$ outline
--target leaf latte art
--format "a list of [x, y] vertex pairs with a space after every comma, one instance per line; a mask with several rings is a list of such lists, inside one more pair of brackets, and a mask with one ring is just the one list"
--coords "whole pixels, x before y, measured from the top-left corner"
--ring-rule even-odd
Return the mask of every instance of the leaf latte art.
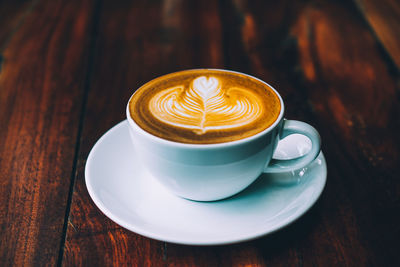
[[193, 144], [212, 144], [236, 141], [255, 135], [270, 127], [278, 118], [282, 110], [281, 102], [278, 94], [266, 83], [256, 78], [243, 74], [231, 71], [211, 69], [197, 69], [180, 71], [164, 75], [147, 82], [135, 91], [127, 105], [128, 119], [132, 119], [135, 124], [146, 132], [154, 136], [170, 141]]
[[208, 77], [204, 76], [200, 76], [193, 80], [188, 88], [182, 85], [175, 86], [161, 91], [154, 95], [149, 102], [149, 110], [157, 119], [167, 124], [192, 130], [199, 135], [203, 134], [211, 130], [215, 130], [236, 128], [250, 123], [256, 120], [262, 112], [262, 105], [261, 101], [257, 95], [248, 90], [237, 87], [223, 88], [221, 83], [218, 78], [212, 76]]

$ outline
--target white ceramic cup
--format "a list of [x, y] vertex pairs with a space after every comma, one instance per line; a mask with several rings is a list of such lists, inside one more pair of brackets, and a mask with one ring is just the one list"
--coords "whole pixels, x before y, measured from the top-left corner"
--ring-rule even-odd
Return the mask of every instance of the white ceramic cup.
[[[263, 173], [285, 172], [297, 170], [311, 163], [318, 155], [320, 151], [320, 136], [314, 128], [305, 122], [284, 119], [284, 105], [281, 97], [273, 87], [260, 80], [275, 91], [280, 100], [281, 108], [278, 118], [271, 126], [256, 135], [235, 141], [215, 144], [191, 144], [169, 141], [153, 135], [145, 131], [137, 125], [130, 115], [129, 100], [126, 110], [127, 119], [129, 123], [130, 135], [135, 148], [135, 152], [141, 160], [142, 166], [146, 168], [150, 174], [174, 194], [187, 199], [201, 201], [213, 201], [223, 199], [234, 195], [243, 190], [256, 180]], [[279, 140], [291, 134], [301, 134], [306, 136], [311, 140], [312, 146], [308, 153], [298, 158], [286, 160], [271, 159]], [[257, 78], [247, 75], [258, 80]]]

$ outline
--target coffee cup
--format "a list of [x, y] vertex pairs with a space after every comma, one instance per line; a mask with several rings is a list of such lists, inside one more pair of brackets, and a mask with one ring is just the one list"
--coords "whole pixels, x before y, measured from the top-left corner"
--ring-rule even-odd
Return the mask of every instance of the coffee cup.
[[[266, 82], [252, 76], [234, 71], [214, 69], [196, 69], [182, 71], [162, 76], [151, 81], [136, 90], [129, 100], [126, 111], [130, 134], [134, 147], [143, 167], [170, 192], [187, 199], [199, 201], [215, 201], [235, 195], [250, 185], [263, 173], [271, 173], [295, 171], [309, 165], [320, 153], [320, 137], [317, 131], [308, 123], [284, 119], [284, 103], [278, 92]], [[304, 155], [298, 158], [286, 160], [274, 159], [272, 157], [279, 141], [291, 134], [303, 134], [311, 140], [311, 149]]]

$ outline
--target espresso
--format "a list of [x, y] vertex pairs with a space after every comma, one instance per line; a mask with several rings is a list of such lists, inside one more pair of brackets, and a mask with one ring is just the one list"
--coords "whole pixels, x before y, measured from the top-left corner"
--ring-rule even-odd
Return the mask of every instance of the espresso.
[[236, 141], [257, 134], [272, 125], [277, 119], [281, 110], [281, 105], [278, 95], [266, 84], [256, 79], [243, 74], [220, 70], [199, 69], [178, 72], [159, 77], [145, 84], [136, 91], [129, 102], [129, 109], [131, 117], [139, 127], [151, 134], [167, 140], [184, 143], [199, 144], [209, 144]]

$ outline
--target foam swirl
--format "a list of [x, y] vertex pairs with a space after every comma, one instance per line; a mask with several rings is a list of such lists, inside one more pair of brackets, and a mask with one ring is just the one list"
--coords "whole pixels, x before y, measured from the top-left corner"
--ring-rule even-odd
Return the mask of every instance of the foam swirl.
[[201, 76], [193, 80], [193, 81], [187, 89], [182, 85], [169, 88], [161, 91], [154, 95], [149, 104], [149, 109], [154, 116], [161, 121], [167, 124], [192, 130], [199, 135], [211, 130], [231, 129], [240, 127], [251, 123], [258, 118], [262, 111], [261, 101], [257, 95], [245, 89], [237, 87], [223, 88], [221, 83], [216, 77], [209, 77]]

